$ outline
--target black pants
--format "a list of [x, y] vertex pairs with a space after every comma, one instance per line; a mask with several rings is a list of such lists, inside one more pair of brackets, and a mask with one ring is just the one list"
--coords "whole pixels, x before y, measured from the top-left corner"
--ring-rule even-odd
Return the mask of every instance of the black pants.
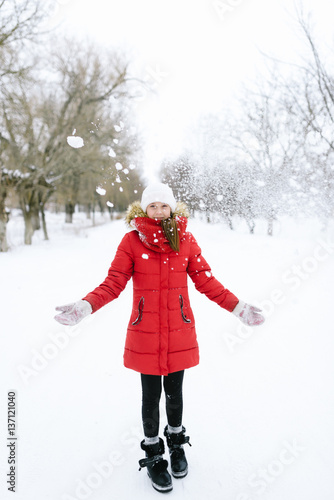
[[[141, 374], [142, 392], [142, 418], [145, 437], [154, 437], [159, 435], [159, 425], [160, 417], [159, 406], [162, 390], [162, 376], [148, 375]], [[178, 427], [182, 425], [183, 402], [182, 390], [184, 374], [184, 371], [175, 372], [163, 377], [163, 385], [166, 398], [166, 411], [168, 424], [173, 427]]]

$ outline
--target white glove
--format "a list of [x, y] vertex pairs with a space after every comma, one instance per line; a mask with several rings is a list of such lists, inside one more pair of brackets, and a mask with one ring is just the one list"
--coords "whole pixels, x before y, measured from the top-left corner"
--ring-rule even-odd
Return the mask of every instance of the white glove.
[[251, 305], [245, 303], [245, 302], [240, 301], [232, 312], [235, 315], [244, 323], [249, 326], [256, 326], [260, 325], [264, 323], [265, 319], [260, 313], [261, 309]]
[[89, 302], [84, 300], [80, 300], [80, 301], [66, 305], [56, 307], [56, 311], [61, 311], [62, 313], [55, 316], [55, 320], [64, 325], [68, 325], [73, 326], [80, 322], [83, 318], [92, 313], [92, 307]]

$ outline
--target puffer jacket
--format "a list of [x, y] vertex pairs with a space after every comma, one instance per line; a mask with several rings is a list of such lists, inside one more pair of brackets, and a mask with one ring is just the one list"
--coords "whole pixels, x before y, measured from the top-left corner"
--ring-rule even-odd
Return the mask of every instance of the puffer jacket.
[[188, 274], [194, 283], [197, 290], [226, 310], [233, 311], [239, 299], [213, 277], [209, 265], [201, 254], [201, 250], [192, 234], [186, 231], [188, 212], [186, 206], [180, 202], [172, 216], [177, 222], [180, 238], [180, 252], [173, 251], [165, 237], [159, 220], [151, 219], [141, 210], [139, 201], [129, 206], [126, 220], [133, 230], [125, 234], [119, 246], [106, 278], [102, 284], [84, 298], [90, 303], [94, 312], [119, 296], [132, 276], [133, 282], [133, 307], [127, 330], [124, 354], [124, 366], [144, 374], [165, 375], [197, 365], [199, 361], [199, 352], [194, 317], [189, 300], [187, 282]]

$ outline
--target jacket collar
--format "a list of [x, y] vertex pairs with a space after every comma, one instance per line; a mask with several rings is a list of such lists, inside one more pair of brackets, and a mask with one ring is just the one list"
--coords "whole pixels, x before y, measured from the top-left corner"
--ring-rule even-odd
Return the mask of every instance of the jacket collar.
[[[131, 204], [128, 208], [126, 215], [126, 221], [128, 225], [136, 230], [142, 243], [148, 248], [155, 251], [167, 253], [172, 251], [168, 241], [165, 236], [159, 220], [149, 218], [145, 212], [142, 209], [139, 201], [138, 201]], [[172, 215], [172, 218], [177, 222], [180, 240], [185, 236], [189, 214], [189, 211], [184, 203], [178, 202], [175, 210]]]

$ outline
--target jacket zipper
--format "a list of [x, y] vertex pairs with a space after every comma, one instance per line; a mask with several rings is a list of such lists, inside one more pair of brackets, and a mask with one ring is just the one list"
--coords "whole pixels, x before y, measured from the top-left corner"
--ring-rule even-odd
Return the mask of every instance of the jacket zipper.
[[185, 323], [191, 323], [191, 320], [187, 318], [185, 314], [184, 315], [183, 307], [184, 299], [183, 301], [183, 296], [181, 295], [179, 295], [179, 297], [181, 312], [182, 318]]
[[143, 310], [144, 304], [144, 297], [141, 297], [141, 298], [138, 305], [138, 315], [135, 321], [131, 323], [133, 324], [131, 325], [137, 325], [142, 319]]

